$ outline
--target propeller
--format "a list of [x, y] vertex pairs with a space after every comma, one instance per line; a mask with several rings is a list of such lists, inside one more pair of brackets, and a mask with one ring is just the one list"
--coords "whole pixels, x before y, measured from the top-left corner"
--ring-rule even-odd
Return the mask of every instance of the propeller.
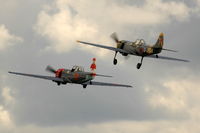
[[119, 43], [119, 39], [115, 31], [114, 33], [112, 33], [110, 37], [117, 43]]
[[52, 67], [49, 65], [46, 67], [46, 71], [53, 73], [56, 73], [56, 70]]

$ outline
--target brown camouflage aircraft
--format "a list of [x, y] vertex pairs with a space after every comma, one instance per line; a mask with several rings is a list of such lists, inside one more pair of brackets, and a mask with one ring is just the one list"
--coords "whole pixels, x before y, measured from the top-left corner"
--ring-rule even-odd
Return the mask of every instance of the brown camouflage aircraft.
[[83, 68], [84, 67], [78, 66], [73, 66], [73, 68], [71, 69], [65, 69], [63, 68], [56, 70], [50, 66], [47, 66], [46, 70], [49, 72], [53, 73], [56, 75], [54, 76], [47, 76], [31, 74], [22, 73], [14, 72], [9, 72], [10, 74], [14, 74], [18, 75], [27, 76], [31, 77], [44, 79], [48, 80], [52, 80], [52, 81], [57, 83], [57, 85], [70, 83], [75, 84], [81, 84], [85, 89], [87, 86], [88, 85], [93, 85], [106, 86], [123, 87], [133, 87], [129, 85], [118, 84], [112, 83], [108, 83], [92, 81], [95, 77], [96, 76], [109, 77], [113, 77], [111, 76], [96, 74], [95, 69], [96, 71], [96, 60], [97, 59], [93, 58], [93, 62], [90, 67], [91, 68], [91, 72], [85, 72]]
[[164, 35], [165, 34], [161, 33], [160, 34], [157, 41], [154, 45], [147, 45], [144, 40], [145, 39], [139, 39], [134, 42], [132, 42], [124, 40], [119, 40], [116, 33], [113, 33], [111, 36], [111, 37], [116, 43], [117, 44], [116, 47], [105, 46], [103, 45], [97, 44], [81, 41], [76, 41], [83, 44], [89, 45], [106, 49], [110, 50], [115, 51], [115, 55], [114, 57], [113, 64], [116, 65], [117, 63], [117, 61], [116, 56], [118, 52], [122, 54], [124, 56], [133, 55], [142, 57], [141, 58], [141, 62], [137, 64], [137, 69], [141, 69], [140, 68], [142, 64], [143, 60], [144, 57], [148, 57], [161, 59], [178, 61], [189, 62], [188, 60], [180, 59], [169, 57], [162, 56], [158, 55], [162, 50], [174, 52], [178, 52], [177, 51], [163, 48], [164, 40]]

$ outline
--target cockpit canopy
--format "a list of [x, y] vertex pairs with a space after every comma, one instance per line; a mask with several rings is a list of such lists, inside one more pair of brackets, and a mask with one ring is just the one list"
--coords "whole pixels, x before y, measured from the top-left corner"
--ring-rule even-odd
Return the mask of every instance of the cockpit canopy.
[[135, 42], [136, 45], [145, 45], [145, 43], [144, 39], [137, 39]]
[[84, 68], [80, 66], [73, 66], [71, 70], [72, 72], [77, 71], [83, 72], [84, 70]]

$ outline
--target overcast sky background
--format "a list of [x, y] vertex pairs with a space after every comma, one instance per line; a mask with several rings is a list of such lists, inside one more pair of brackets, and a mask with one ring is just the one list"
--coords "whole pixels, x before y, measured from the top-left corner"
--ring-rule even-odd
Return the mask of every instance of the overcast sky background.
[[[200, 0], [194, 0], [187, 1], [181, 0], [89, 0], [5, 0], [0, 0], [0, 80], [0, 132], [5, 133], [53, 133], [57, 132], [86, 133], [121, 133], [125, 132], [150, 133], [200, 133], [200, 74], [199, 70], [200, 64], [200, 44], [200, 30], [199, 26], [200, 22]], [[91, 47], [85, 47], [75, 42], [79, 40], [94, 42], [112, 46], [116, 46], [110, 38], [110, 33], [117, 32], [120, 39], [129, 40], [133, 41], [139, 38], [143, 38], [147, 43], [154, 44], [156, 41], [160, 32], [164, 32], [165, 36], [164, 48], [174, 49], [180, 51], [177, 53], [172, 53], [163, 51], [162, 55], [186, 59], [190, 59], [189, 63], [150, 59], [144, 59], [144, 63], [140, 70], [135, 69], [140, 58], [132, 56], [127, 59], [118, 54], [118, 66], [112, 65], [114, 53], [110, 51]], [[118, 88], [89, 86], [84, 91], [80, 85], [68, 85], [57, 86], [54, 82], [11, 75], [8, 75], [7, 71], [14, 71], [46, 75], [52, 75], [45, 71], [46, 66], [50, 64], [56, 68], [70, 68], [74, 65], [82, 65], [88, 72], [92, 57], [97, 57], [97, 72], [101, 74], [113, 75], [113, 78], [106, 78], [96, 77], [95, 81], [113, 82], [133, 85], [133, 88]]]

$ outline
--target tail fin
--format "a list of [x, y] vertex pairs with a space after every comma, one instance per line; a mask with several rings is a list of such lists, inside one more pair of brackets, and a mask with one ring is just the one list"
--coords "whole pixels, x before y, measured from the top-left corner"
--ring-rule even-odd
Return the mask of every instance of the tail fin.
[[159, 37], [155, 45], [153, 46], [157, 48], [162, 48], [164, 44], [164, 34], [162, 33], [160, 33]]
[[92, 60], [93, 62], [90, 67], [92, 73], [91, 73], [94, 78], [96, 75], [96, 71], [95, 73], [96, 67], [96, 58], [93, 58]]
[[92, 60], [93, 62], [90, 67], [91, 71], [91, 72], [95, 73], [96, 67], [96, 58], [93, 58]]

